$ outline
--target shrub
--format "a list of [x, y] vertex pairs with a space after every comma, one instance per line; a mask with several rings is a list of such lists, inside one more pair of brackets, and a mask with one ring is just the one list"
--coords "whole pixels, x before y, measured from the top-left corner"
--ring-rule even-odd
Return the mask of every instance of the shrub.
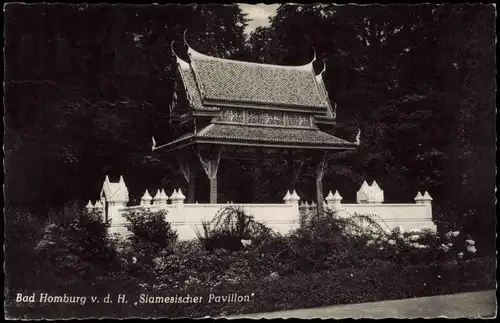
[[478, 259], [474, 261], [455, 261], [414, 266], [402, 266], [393, 263], [376, 260], [370, 262], [369, 266], [355, 269], [342, 269], [335, 271], [325, 271], [309, 274], [299, 274], [277, 280], [243, 285], [242, 290], [250, 289], [256, 291], [255, 302], [247, 303], [245, 309], [230, 309], [239, 312], [263, 312], [335, 305], [397, 299], [463, 292], [468, 292], [476, 290], [491, 289], [495, 288], [495, 266], [494, 259]]
[[376, 232], [380, 234], [383, 232], [383, 228], [370, 216], [360, 215], [354, 215], [348, 218], [340, 217], [334, 212], [328, 211], [322, 216], [318, 217], [313, 217], [300, 228], [291, 234], [289, 240], [289, 250], [281, 252], [289, 258], [294, 259], [294, 269], [302, 271], [315, 271], [328, 268], [335, 268], [358, 265], [363, 259], [365, 243], [368, 235]]
[[206, 250], [199, 241], [184, 241], [176, 243], [171, 253], [162, 253], [153, 260], [154, 264], [151, 269], [152, 273], [149, 280], [144, 280], [142, 285], [157, 291], [168, 289], [175, 289], [184, 290], [193, 285], [197, 285], [209, 289], [215, 287], [230, 285], [242, 281], [250, 281], [255, 279], [259, 276], [254, 271], [254, 267], [252, 263], [254, 257], [247, 251], [230, 251], [223, 249], [215, 249], [211, 251]]
[[31, 289], [34, 283], [39, 280], [38, 276], [33, 271], [33, 264], [35, 260], [35, 253], [34, 248], [37, 244], [44, 234], [43, 229], [46, 224], [33, 213], [16, 209], [9, 208], [5, 208], [5, 261], [6, 287], [10, 290]]
[[44, 277], [43, 282], [48, 284], [47, 288], [70, 288], [90, 282], [95, 282], [95, 277], [106, 276], [110, 273], [119, 269], [119, 262], [111, 240], [107, 233], [108, 223], [103, 223], [97, 214], [89, 215], [82, 211], [77, 217], [58, 224], [53, 223], [46, 226], [43, 237], [38, 243], [34, 249], [36, 256], [36, 269], [38, 277]]
[[141, 209], [137, 211], [129, 211], [123, 215], [128, 221], [126, 226], [131, 234], [127, 237], [131, 244], [131, 247], [143, 260], [148, 261], [158, 256], [160, 252], [170, 250], [173, 245], [177, 240], [178, 237], [176, 232], [172, 230], [170, 223], [166, 221], [167, 211], [163, 210], [155, 211], [151, 211], [147, 209]]
[[256, 221], [253, 216], [248, 214], [240, 207], [229, 206], [219, 210], [213, 219], [208, 222], [206, 221], [202, 222], [202, 232], [196, 231], [198, 240], [206, 250], [212, 251], [220, 248], [233, 251], [240, 250], [243, 246], [242, 240], [249, 240], [256, 244], [260, 243], [266, 237], [271, 234], [271, 230], [263, 224]]
[[[230, 302], [193, 304], [173, 304], [166, 307], [160, 307], [156, 304], [141, 305], [131, 310], [140, 311], [141, 316], [188, 317], [196, 318], [206, 316], [218, 317], [224, 315], [232, 315], [244, 313], [255, 313], [306, 308], [419, 297], [491, 289], [495, 288], [495, 259], [475, 259], [471, 261], [450, 261], [439, 263], [401, 266], [392, 262], [374, 259], [365, 266], [358, 268], [347, 268], [335, 270], [326, 270], [310, 273], [298, 273], [285, 277], [278, 277], [274, 279], [265, 279], [261, 278], [231, 282], [224, 274], [220, 274], [214, 285], [207, 281], [198, 280], [199, 275], [187, 278], [185, 284], [176, 288], [164, 286], [142, 287], [140, 292], [155, 295], [161, 295], [163, 291], [168, 291], [167, 295], [198, 295], [207, 297], [208, 293], [219, 295], [227, 295], [233, 293], [240, 295], [254, 295], [249, 303]], [[209, 262], [225, 259], [224, 264], [235, 257], [236, 253], [219, 250], [217, 255], [204, 251], [200, 248], [196, 250], [207, 257], [200, 268], [207, 266], [219, 272], [218, 268], [209, 266]], [[140, 315], [136, 312], [130, 316]], [[242, 253], [237, 258], [242, 259]], [[222, 272], [227, 272], [226, 266]]]
[[368, 252], [372, 257], [376, 257], [397, 262], [400, 264], [411, 264], [428, 263], [437, 261], [441, 262], [456, 259], [472, 259], [477, 251], [474, 241], [467, 236], [462, 234], [457, 230], [448, 232], [441, 236], [429, 229], [413, 230], [406, 232], [399, 226], [387, 233], [379, 235], [371, 235], [370, 239], [366, 242]]

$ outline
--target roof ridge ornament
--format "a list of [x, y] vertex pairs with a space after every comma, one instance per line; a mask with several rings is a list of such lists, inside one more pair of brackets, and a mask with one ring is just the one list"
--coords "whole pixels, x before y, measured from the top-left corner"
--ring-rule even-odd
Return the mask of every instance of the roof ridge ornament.
[[314, 48], [315, 47], [312, 47], [313, 53], [313, 58], [311, 62], [309, 63], [312, 64], [315, 60], [316, 62], [316, 52]]
[[176, 53], [174, 49], [174, 41], [175, 43], [174, 39], [171, 43], [171, 50], [174, 55], [178, 60], [179, 58], [179, 57]]
[[359, 127], [358, 130], [355, 141], [356, 145], [359, 146], [361, 142], [360, 138], [361, 134], [361, 130]]
[[[193, 63], [193, 60], [214, 60], [226, 62], [234, 64], [248, 65], [253, 66], [266, 66], [276, 68], [293, 69], [310, 70], [314, 61], [316, 61], [316, 53], [313, 47], [313, 58], [310, 62], [303, 65], [285, 65], [262, 63], [245, 61], [227, 58], [224, 58], [205, 54], [200, 52], [192, 47], [187, 43], [186, 39], [184, 39], [184, 43], [189, 47], [187, 52]], [[184, 33], [184, 37], [187, 30], [187, 28]]]
[[157, 148], [156, 145], [156, 141], [153, 135], [152, 137], [152, 151], [153, 151]]
[[187, 47], [190, 48], [189, 44], [187, 42], [186, 38], [186, 34], [188, 30], [187, 28], [186, 28], [183, 33], [183, 40]]
[[322, 71], [317, 75], [320, 76], [326, 71], [326, 62], [323, 58], [322, 60], [323, 64], [323, 68]]

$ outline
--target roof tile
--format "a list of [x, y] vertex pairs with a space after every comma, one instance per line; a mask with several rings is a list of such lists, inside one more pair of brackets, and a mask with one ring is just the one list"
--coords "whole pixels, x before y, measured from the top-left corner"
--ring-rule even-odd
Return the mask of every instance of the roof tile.
[[196, 137], [218, 139], [233, 139], [255, 141], [261, 141], [277, 143], [301, 143], [327, 145], [354, 145], [354, 144], [329, 134], [316, 129], [303, 129], [291, 128], [269, 127], [257, 127], [238, 125], [216, 124], [211, 124], [198, 133]]
[[311, 64], [300, 66], [284, 66], [243, 62], [206, 56], [190, 49], [191, 64], [195, 73], [198, 85], [202, 91], [201, 96], [203, 100], [225, 101], [243, 103], [252, 103], [279, 106], [297, 106], [327, 109], [328, 105], [327, 100], [319, 87]]
[[195, 76], [189, 64], [179, 59], [179, 64], [178, 64], [182, 79], [188, 93], [186, 94], [190, 97], [192, 107], [194, 110], [209, 111], [216, 111], [220, 110], [216, 107], [204, 106], [202, 103], [199, 91], [196, 84]]

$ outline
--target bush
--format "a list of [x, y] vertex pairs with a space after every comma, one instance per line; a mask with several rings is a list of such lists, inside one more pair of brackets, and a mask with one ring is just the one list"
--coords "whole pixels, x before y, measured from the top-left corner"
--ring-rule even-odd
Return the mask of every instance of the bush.
[[[135, 217], [140, 238], [124, 240], [110, 238], [107, 234], [107, 225], [89, 216], [47, 226], [43, 237], [35, 249], [37, 256], [37, 275], [44, 278], [38, 288], [43, 292], [60, 293], [77, 291], [81, 295], [93, 295], [126, 293], [131, 299], [142, 293], [153, 295], [196, 295], [208, 297], [209, 293], [220, 295], [236, 294], [243, 295], [255, 294], [249, 303], [230, 303], [174, 304], [163, 306], [152, 304], [113, 306], [106, 304], [91, 304], [93, 316], [135, 317], [195, 317], [262, 312], [443, 294], [495, 288], [495, 259], [473, 259], [470, 250], [475, 243], [456, 230], [439, 236], [427, 230], [404, 232], [400, 227], [385, 233], [383, 228], [372, 223], [373, 217], [356, 215], [346, 220], [330, 213], [285, 236], [271, 232], [265, 226], [255, 225], [252, 218], [244, 213], [222, 213], [233, 220], [221, 217], [214, 227], [239, 239], [239, 250], [216, 247], [207, 249], [202, 240], [175, 242], [174, 238], [162, 240], [158, 238], [170, 230], [153, 231], [156, 243], [170, 241], [165, 245], [154, 244], [153, 249], [148, 249], [149, 226], [171, 229], [161, 214], [152, 215], [147, 212]], [[86, 317], [88, 308], [61, 307], [56, 304], [27, 306], [11, 303], [9, 313], [12, 317]], [[149, 260], [135, 259], [129, 254], [130, 241], [143, 254], [151, 252]], [[462, 259], [456, 255], [459, 250], [465, 250]], [[444, 244], [449, 250], [439, 249]], [[428, 245], [424, 249], [415, 245]]]
[[376, 301], [466, 292], [495, 288], [495, 259], [478, 259], [473, 261], [452, 261], [443, 263], [425, 264], [414, 266], [402, 266], [389, 262], [374, 260], [366, 267], [354, 269], [350, 268], [333, 271], [325, 271], [309, 274], [299, 274], [277, 280], [244, 285], [242, 288], [256, 291], [255, 302], [246, 304], [246, 309], [232, 309], [232, 311], [252, 313], [294, 309]]
[[368, 235], [376, 232], [380, 234], [384, 229], [374, 220], [370, 216], [356, 215], [346, 218], [339, 217], [333, 212], [326, 212], [322, 217], [312, 217], [311, 220], [290, 235], [288, 239], [288, 246], [280, 253], [288, 260], [293, 259], [294, 269], [301, 271], [316, 271], [329, 268], [339, 268], [358, 265], [363, 260], [364, 246]]
[[51, 288], [71, 288], [91, 282], [95, 282], [95, 277], [105, 276], [119, 269], [119, 261], [111, 240], [107, 233], [108, 223], [103, 223], [97, 214], [88, 216], [85, 212], [81, 212], [78, 217], [58, 224], [53, 223], [46, 226], [43, 237], [38, 243], [34, 249], [36, 256], [36, 269], [38, 277], [45, 277], [40, 281], [47, 285], [38, 287]]
[[261, 223], [255, 221], [253, 216], [248, 214], [240, 207], [235, 207], [231, 206], [220, 209], [210, 222], [206, 221], [202, 222], [202, 232], [197, 231], [197, 236], [199, 241], [206, 250], [212, 251], [221, 248], [226, 250], [235, 251], [240, 250], [243, 246], [242, 240], [249, 240], [254, 244], [258, 244], [266, 237], [271, 234], [271, 230]]
[[474, 258], [476, 252], [475, 241], [457, 231], [450, 231], [440, 236], [437, 233], [427, 229], [417, 230], [412, 230], [406, 233], [401, 227], [397, 227], [386, 234], [372, 235], [366, 243], [367, 247], [367, 252], [373, 257], [389, 260], [402, 264], [413, 264], [449, 261], [455, 259], [470, 259]]
[[309, 263], [312, 271], [316, 268], [335, 268], [343, 266], [358, 266], [365, 262], [377, 259], [396, 262], [400, 264], [416, 264], [457, 259], [473, 259], [477, 251], [474, 240], [470, 236], [462, 234], [460, 230], [451, 230], [444, 234], [439, 235], [429, 229], [413, 230], [406, 232], [400, 226], [390, 230], [382, 219], [376, 219], [376, 216], [355, 214], [347, 218], [339, 217], [333, 212], [327, 211], [323, 217], [312, 217], [310, 221], [292, 235], [292, 246], [299, 256]]
[[126, 226], [131, 234], [127, 237], [131, 244], [131, 247], [143, 260], [147, 262], [156, 257], [163, 251], [169, 251], [177, 240], [178, 237], [176, 232], [172, 230], [170, 223], [166, 221], [167, 211], [163, 210], [155, 211], [151, 211], [147, 209], [141, 209], [138, 211], [129, 211], [124, 215], [128, 222]]
[[34, 248], [37, 244], [44, 234], [43, 230], [46, 223], [42, 221], [33, 213], [16, 209], [5, 208], [5, 274], [6, 276], [5, 283], [8, 290], [19, 290], [32, 288], [39, 278], [33, 271], [33, 264], [35, 261], [35, 253]]

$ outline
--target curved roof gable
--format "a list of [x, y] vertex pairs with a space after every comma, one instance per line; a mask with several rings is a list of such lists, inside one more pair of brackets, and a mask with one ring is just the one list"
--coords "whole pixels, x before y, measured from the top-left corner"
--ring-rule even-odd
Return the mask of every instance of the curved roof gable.
[[101, 196], [106, 198], [109, 201], [128, 201], [128, 190], [126, 186], [122, 176], [120, 176], [119, 182], [110, 182], [109, 177], [106, 175], [101, 192]]
[[301, 66], [285, 66], [254, 63], [218, 58], [205, 55], [189, 48], [188, 52], [201, 96], [203, 101], [230, 102], [262, 105], [307, 107], [327, 110], [329, 105], [328, 99], [321, 90], [321, 86], [317, 81], [311, 62]]

